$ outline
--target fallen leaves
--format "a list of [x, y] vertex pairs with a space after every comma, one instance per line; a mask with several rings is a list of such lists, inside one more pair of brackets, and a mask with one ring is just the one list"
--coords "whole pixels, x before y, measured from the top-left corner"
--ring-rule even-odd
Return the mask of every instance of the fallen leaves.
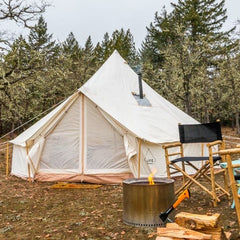
[[[0, 239], [14, 239], [17, 231], [19, 234], [19, 239], [93, 239], [112, 240], [127, 239], [131, 240], [146, 239], [152, 240], [156, 238], [153, 228], [134, 227], [123, 223], [122, 190], [122, 185], [117, 185], [113, 186], [104, 184], [101, 188], [92, 190], [78, 190], [66, 189], [56, 191], [49, 190], [50, 183], [42, 183], [32, 184], [14, 177], [9, 177], [7, 181], [0, 176], [0, 181], [2, 194], [0, 196], [0, 210], [2, 210], [0, 214], [1, 219], [0, 226]], [[206, 197], [197, 198], [197, 196], [193, 189], [190, 201], [178, 207], [178, 212], [187, 209], [187, 211], [194, 210], [206, 211], [205, 209], [211, 210]], [[228, 199], [220, 204], [218, 209], [222, 208], [223, 215], [225, 223], [229, 230], [233, 229], [237, 229], [235, 210], [230, 208]], [[214, 213], [217, 208], [213, 208]]]
[[0, 233], [4, 233], [8, 231], [12, 230], [13, 226], [11, 225], [4, 227], [1, 229], [0, 228]]

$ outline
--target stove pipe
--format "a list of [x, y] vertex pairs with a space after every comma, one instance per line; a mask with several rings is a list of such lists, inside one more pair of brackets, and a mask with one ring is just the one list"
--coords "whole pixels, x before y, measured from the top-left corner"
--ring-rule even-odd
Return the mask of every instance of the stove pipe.
[[142, 74], [140, 73], [138, 73], [139, 88], [139, 95], [140, 99], [143, 99], [143, 93], [142, 80]]

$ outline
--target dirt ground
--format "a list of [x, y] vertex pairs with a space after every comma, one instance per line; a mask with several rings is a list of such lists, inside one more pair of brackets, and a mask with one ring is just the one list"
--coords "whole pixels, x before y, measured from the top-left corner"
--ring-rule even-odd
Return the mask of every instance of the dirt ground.
[[[133, 240], [156, 239], [156, 232], [157, 228], [143, 227], [135, 227], [124, 224], [122, 218], [123, 212], [122, 189], [122, 185], [103, 185], [99, 188], [93, 189], [50, 189], [51, 183], [41, 183], [37, 182], [31, 183], [12, 176], [6, 177], [5, 178], [3, 168], [1, 168], [0, 185], [0, 215], [1, 219], [0, 228], [0, 239], [26, 240], [31, 239], [82, 239], [86, 240], [101, 239], [120, 239]], [[190, 191], [191, 195], [190, 199], [185, 200], [177, 207], [176, 212], [188, 212], [200, 214], [213, 213], [221, 213], [220, 224], [226, 232], [232, 232], [232, 239], [238, 239], [238, 229], [237, 218], [235, 210], [230, 207], [232, 201], [224, 197], [217, 207], [213, 207], [209, 196], [199, 191], [198, 187], [192, 187]], [[179, 180], [175, 180], [175, 186], [179, 185]]]
[[[5, 177], [5, 165], [4, 161], [0, 161], [0, 215], [1, 219], [0, 226], [0, 239], [7, 240], [30, 240], [35, 239], [78, 240], [113, 239], [136, 240], [156, 239], [156, 227], [136, 227], [127, 225], [123, 223], [123, 199], [122, 185], [103, 185], [99, 188], [93, 189], [51, 189], [52, 183], [47, 183], [35, 182], [31, 183], [13, 176]], [[224, 231], [232, 233], [232, 239], [238, 239], [239, 229], [235, 209], [231, 209], [232, 199], [223, 198], [217, 207], [213, 207], [210, 197], [206, 194], [200, 191], [198, 187], [191, 187], [190, 191], [191, 195], [190, 199], [184, 200], [175, 211], [178, 212], [187, 212], [200, 214], [213, 213], [220, 213], [220, 224], [224, 229]], [[179, 185], [181, 181], [175, 180], [175, 188]], [[222, 181], [221, 176], [218, 180]]]

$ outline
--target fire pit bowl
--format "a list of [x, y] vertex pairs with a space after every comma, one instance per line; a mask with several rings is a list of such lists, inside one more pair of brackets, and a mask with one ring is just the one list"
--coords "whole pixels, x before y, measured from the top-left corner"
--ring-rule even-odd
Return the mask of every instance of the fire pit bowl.
[[123, 222], [127, 224], [141, 227], [142, 226], [149, 227], [162, 226], [166, 225], [161, 221], [159, 217], [160, 213], [164, 211], [169, 208], [174, 201], [174, 180], [166, 178], [154, 178], [154, 185], [150, 185], [147, 178], [131, 178], [123, 181]]

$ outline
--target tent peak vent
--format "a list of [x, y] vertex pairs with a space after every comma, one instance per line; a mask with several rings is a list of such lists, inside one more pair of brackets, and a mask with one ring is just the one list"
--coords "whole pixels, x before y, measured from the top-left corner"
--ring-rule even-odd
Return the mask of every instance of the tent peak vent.
[[141, 99], [140, 95], [133, 92], [132, 93], [132, 94], [136, 100], [138, 104], [138, 105], [143, 106], [151, 107], [152, 106], [150, 102], [146, 97], [144, 93], [142, 98]]

